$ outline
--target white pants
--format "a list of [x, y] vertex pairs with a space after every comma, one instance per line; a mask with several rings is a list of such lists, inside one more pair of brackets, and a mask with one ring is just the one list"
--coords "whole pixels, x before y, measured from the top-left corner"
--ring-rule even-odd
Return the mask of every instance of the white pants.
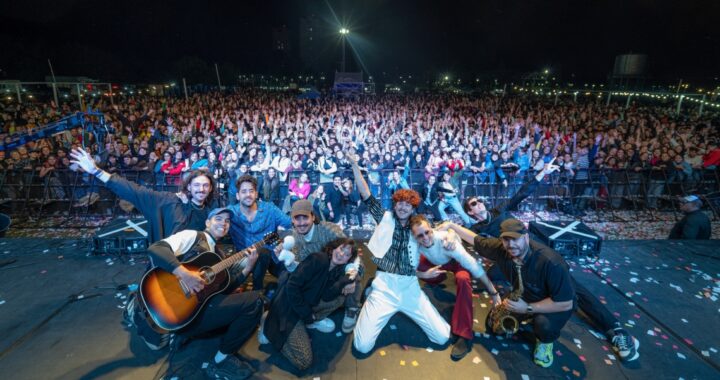
[[366, 353], [373, 349], [378, 336], [393, 315], [401, 311], [421, 327], [431, 341], [437, 344], [444, 344], [448, 341], [450, 334], [450, 327], [431, 303], [426, 294], [421, 289], [417, 277], [413, 276], [405, 276], [378, 271], [375, 279], [372, 283], [372, 290], [361, 310], [357, 324], [354, 331], [354, 346], [360, 353]]

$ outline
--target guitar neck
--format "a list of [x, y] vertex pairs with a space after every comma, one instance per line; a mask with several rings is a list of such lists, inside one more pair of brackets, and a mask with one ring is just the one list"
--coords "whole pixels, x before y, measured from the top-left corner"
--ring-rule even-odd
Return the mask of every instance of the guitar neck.
[[241, 260], [246, 257], [248, 253], [251, 248], [257, 248], [267, 243], [263, 240], [262, 240], [241, 251], [236, 253], [229, 257], [212, 266], [211, 269], [216, 273], [221, 271], [227, 269], [237, 262]]

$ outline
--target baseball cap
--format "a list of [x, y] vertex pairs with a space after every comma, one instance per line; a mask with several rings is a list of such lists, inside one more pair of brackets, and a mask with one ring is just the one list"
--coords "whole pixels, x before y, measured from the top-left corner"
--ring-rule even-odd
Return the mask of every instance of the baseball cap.
[[229, 213], [231, 217], [235, 215], [234, 214], [229, 208], [225, 207], [220, 207], [212, 210], [208, 215], [207, 219], [210, 219], [219, 214], [225, 212]]
[[680, 202], [683, 203], [688, 203], [693, 202], [700, 201], [700, 199], [698, 196], [694, 195], [690, 195], [683, 197], [679, 198]]
[[502, 222], [500, 227], [501, 231], [500, 238], [509, 237], [514, 239], [519, 237], [529, 232], [521, 221], [511, 218]]
[[293, 205], [291, 211], [291, 217], [295, 217], [297, 215], [303, 215], [310, 216], [313, 212], [313, 207], [310, 201], [305, 199], [301, 199], [296, 201]]

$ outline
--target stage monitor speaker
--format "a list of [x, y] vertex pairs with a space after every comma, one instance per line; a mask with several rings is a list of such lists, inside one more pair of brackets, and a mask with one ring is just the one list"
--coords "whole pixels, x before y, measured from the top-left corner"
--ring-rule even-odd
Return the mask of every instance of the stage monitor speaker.
[[540, 241], [552, 248], [557, 252], [565, 257], [580, 256], [598, 256], [601, 250], [602, 238], [589, 227], [579, 221], [531, 221], [529, 224], [529, 231]]
[[149, 246], [149, 240], [148, 225], [146, 219], [121, 219], [112, 222], [97, 231], [93, 239], [93, 254], [100, 254], [107, 253], [114, 254], [122, 254], [141, 253], [146, 251]]

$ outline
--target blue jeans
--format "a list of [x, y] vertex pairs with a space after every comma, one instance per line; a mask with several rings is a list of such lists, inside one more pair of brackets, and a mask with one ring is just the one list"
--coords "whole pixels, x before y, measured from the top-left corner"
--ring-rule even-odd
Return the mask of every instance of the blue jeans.
[[443, 221], [448, 219], [447, 213], [445, 212], [446, 208], [450, 207], [460, 216], [466, 226], [471, 224], [471, 219], [463, 209], [457, 196], [453, 195], [454, 196], [445, 196], [444, 199], [440, 200], [438, 204], [438, 211]]

